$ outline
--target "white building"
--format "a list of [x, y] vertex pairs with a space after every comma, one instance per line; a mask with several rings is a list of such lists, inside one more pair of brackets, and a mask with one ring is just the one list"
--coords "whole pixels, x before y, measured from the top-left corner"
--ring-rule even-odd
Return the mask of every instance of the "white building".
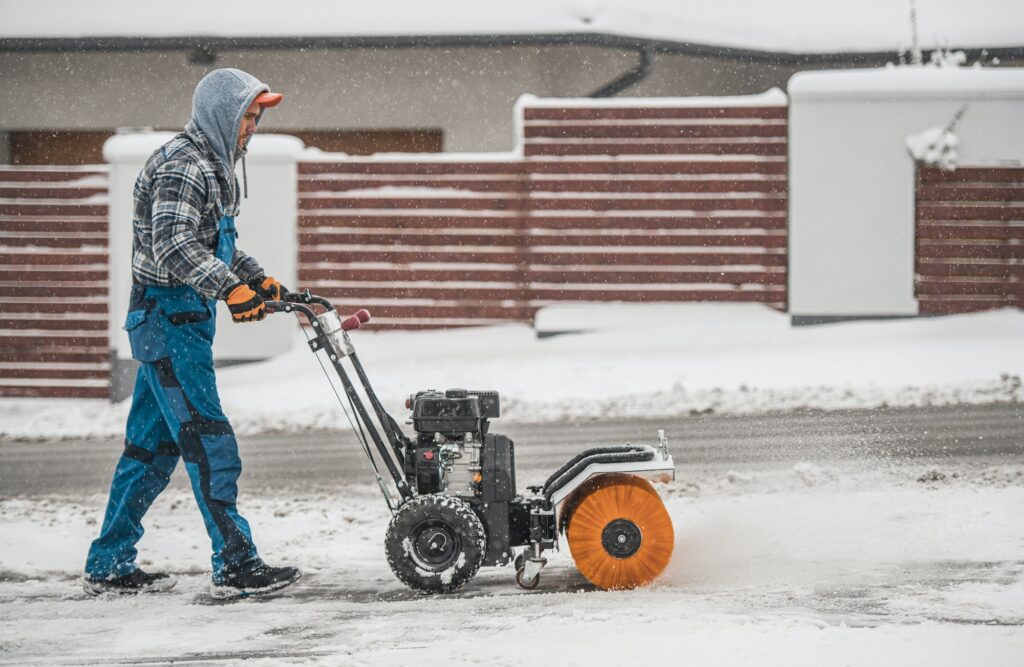
[[[171, 6], [123, 0], [83, 3], [72, 0], [0, 0], [0, 86], [4, 91], [4, 108], [0, 116], [0, 163], [99, 163], [102, 144], [115, 128], [144, 126], [176, 131], [188, 120], [193, 85], [212, 67], [232, 66], [251, 71], [288, 98], [268, 119], [264, 131], [293, 133], [310, 145], [357, 154], [386, 151], [498, 151], [512, 149], [514, 101], [525, 92], [544, 97], [733, 95], [784, 87], [793, 73], [806, 69], [876, 66], [908, 56], [915, 41], [909, 1], [867, 0], [858, 3], [734, 0], [617, 0], [613, 1], [525, 0], [514, 3], [468, 3], [455, 0], [409, 3], [386, 0], [364, 3], [312, 0], [298, 3], [180, 0]], [[916, 0], [918, 47], [966, 49], [968, 59], [999, 58], [1005, 65], [1024, 64], [1024, 8], [1012, 0], [980, 0], [969, 5], [951, 0]]]

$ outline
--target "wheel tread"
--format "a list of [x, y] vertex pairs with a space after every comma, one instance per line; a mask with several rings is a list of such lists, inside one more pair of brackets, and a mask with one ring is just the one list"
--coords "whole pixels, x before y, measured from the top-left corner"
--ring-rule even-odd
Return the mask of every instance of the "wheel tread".
[[[486, 533], [479, 517], [470, 505], [463, 500], [442, 494], [432, 494], [415, 497], [399, 507], [389, 524], [385, 537], [385, 550], [389, 566], [398, 579], [414, 590], [425, 593], [450, 593], [459, 589], [475, 576], [483, 561], [487, 543]], [[439, 573], [425, 571], [409, 557], [408, 532], [421, 520], [439, 517], [455, 522], [464, 546], [457, 562]]]

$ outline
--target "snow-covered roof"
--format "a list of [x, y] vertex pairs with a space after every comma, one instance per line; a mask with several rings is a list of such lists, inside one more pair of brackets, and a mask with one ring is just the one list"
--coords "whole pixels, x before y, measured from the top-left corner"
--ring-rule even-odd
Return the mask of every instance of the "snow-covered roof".
[[899, 66], [885, 68], [797, 72], [788, 85], [789, 98], [793, 100], [832, 99], [843, 97], [866, 99], [876, 96], [891, 98], [895, 96], [934, 97], [947, 99], [956, 94], [1019, 99], [1024, 98], [1024, 68]]
[[[798, 54], [869, 53], [892, 51], [909, 47], [913, 39], [910, 18], [911, 0], [558, 0], [519, 0], [515, 2], [474, 2], [467, 0], [428, 0], [412, 3], [390, 0], [359, 2], [340, 0], [299, 0], [289, 3], [256, 2], [252, 0], [176, 0], [171, 10], [163, 4], [128, 0], [0, 0], [0, 45], [10, 47], [19, 40], [160, 40], [197, 38], [255, 40], [311, 38], [493, 37], [583, 35], [605, 36], [741, 50]], [[1024, 46], [1024, 3], [1019, 0], [915, 0], [921, 48], [1008, 48]]]

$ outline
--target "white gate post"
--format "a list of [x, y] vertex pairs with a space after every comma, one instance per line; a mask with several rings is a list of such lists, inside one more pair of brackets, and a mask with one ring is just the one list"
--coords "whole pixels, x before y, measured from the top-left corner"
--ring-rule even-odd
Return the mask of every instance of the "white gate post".
[[[297, 162], [304, 146], [298, 138], [282, 135], [257, 135], [250, 144], [247, 160], [249, 198], [243, 199], [236, 225], [239, 230], [238, 246], [256, 258], [268, 273], [276, 277], [289, 288], [296, 287], [297, 269]], [[109, 204], [109, 291], [110, 317], [109, 332], [112, 366], [112, 395], [116, 401], [130, 394], [134, 379], [135, 363], [130, 358], [127, 336], [121, 328], [130, 297], [133, 206], [134, 183], [139, 172], [152, 152], [175, 135], [165, 131], [113, 135], [104, 145], [104, 158], [110, 165]], [[219, 364], [264, 359], [287, 351], [291, 345], [295, 326], [292, 318], [272, 317], [255, 324], [235, 325], [230, 319], [225, 306], [218, 308], [218, 332], [213, 351]], [[241, 163], [236, 170], [241, 181]]]

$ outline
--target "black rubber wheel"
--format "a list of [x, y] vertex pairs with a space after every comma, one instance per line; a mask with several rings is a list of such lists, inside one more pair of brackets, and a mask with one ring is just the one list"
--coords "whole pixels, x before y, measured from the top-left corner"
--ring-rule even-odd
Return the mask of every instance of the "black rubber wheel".
[[516, 582], [522, 589], [531, 590], [536, 589], [540, 582], [540, 574], [536, 575], [531, 581], [525, 581], [524, 578], [525, 568], [519, 567], [516, 571]]
[[460, 588], [475, 575], [482, 563], [487, 543], [485, 530], [478, 516], [465, 501], [447, 495], [433, 494], [414, 498], [400, 507], [390, 522], [385, 539], [385, 546], [388, 563], [397, 578], [414, 590], [426, 593], [450, 593]]

